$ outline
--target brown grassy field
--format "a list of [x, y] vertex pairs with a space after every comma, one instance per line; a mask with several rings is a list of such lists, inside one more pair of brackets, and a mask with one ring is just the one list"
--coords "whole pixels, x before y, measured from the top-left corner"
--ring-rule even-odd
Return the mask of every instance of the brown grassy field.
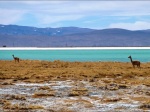
[[86, 111], [91, 112], [96, 111], [96, 112], [102, 109], [105, 111], [109, 110], [116, 111], [131, 111], [133, 110], [138, 111], [142, 111], [149, 110], [150, 108], [150, 63], [142, 63], [140, 68], [133, 68], [131, 62], [66, 62], [57, 60], [55, 61], [49, 61], [27, 60], [22, 60], [18, 63], [14, 61], [7, 61], [1, 60], [0, 63], [0, 111], [5, 112], [10, 111], [14, 112], [19, 111], [26, 111], [49, 112], [81, 112]]
[[[100, 80], [106, 78], [112, 78], [116, 83], [120, 83], [125, 82], [123, 83], [137, 84], [141, 84], [150, 85], [150, 63], [142, 63], [141, 65], [141, 69], [137, 68], [133, 68], [131, 63], [129, 62], [66, 62], [57, 60], [55, 61], [48, 61], [28, 60], [22, 60], [18, 63], [13, 61], [5, 61], [1, 60], [0, 63], [0, 79], [4, 80], [2, 79], [12, 79], [13, 81], [17, 81], [34, 82], [38, 83], [46, 81], [57, 80], [69, 80], [67, 79], [76, 80], [84, 80], [93, 81]], [[105, 80], [106, 83], [109, 83], [113, 80]]]

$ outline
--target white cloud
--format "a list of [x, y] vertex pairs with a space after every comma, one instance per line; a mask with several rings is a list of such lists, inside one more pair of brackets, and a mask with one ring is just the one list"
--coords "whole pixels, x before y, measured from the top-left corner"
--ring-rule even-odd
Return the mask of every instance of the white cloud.
[[3, 24], [11, 24], [16, 22], [20, 20], [24, 13], [23, 11], [15, 10], [14, 10], [0, 9], [0, 15], [1, 15], [0, 19], [0, 23]]
[[150, 22], [148, 22], [138, 21], [134, 23], [114, 23], [109, 26], [109, 28], [120, 28], [132, 30], [139, 30], [150, 29]]
[[[47, 24], [49, 24], [66, 21], [77, 20], [84, 18], [86, 22], [90, 21], [85, 19], [92, 16], [117, 16], [115, 17], [124, 16], [124, 17], [137, 16], [150, 15], [150, 1], [81, 1], [68, 0], [64, 1], [58, 0], [56, 1], [1, 1], [0, 8], [0, 16], [1, 14], [0, 20], [0, 24], [13, 24], [18, 23], [21, 19], [25, 20], [22, 18], [29, 14], [33, 15], [36, 20], [34, 21], [38, 21], [37, 25], [41, 25], [41, 27], [43, 27]], [[127, 25], [132, 26], [133, 24], [131, 23], [125, 23], [121, 22], [123, 23], [112, 24], [109, 26], [117, 26], [121, 25], [125, 27]], [[134, 26], [135, 25], [140, 23], [134, 23]], [[140, 18], [139, 20], [135, 20], [137, 21], [141, 21]], [[28, 23], [27, 21], [24, 23]]]
[[44, 15], [45, 16], [41, 15], [43, 16], [39, 15], [38, 14], [38, 18], [37, 16], [39, 22], [42, 24], [50, 24], [58, 22], [65, 21], [75, 20], [79, 19], [83, 17], [82, 15], [61, 15], [59, 16], [55, 15], [57, 16]]

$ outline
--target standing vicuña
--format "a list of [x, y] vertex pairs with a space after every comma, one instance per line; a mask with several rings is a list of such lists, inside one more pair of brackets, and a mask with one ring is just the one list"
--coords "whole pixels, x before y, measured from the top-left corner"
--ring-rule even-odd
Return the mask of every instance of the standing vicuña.
[[138, 67], [140, 68], [140, 61], [133, 61], [131, 56], [127, 57], [130, 58], [131, 62], [134, 68], [135, 66], [136, 64], [137, 66]]
[[16, 62], [17, 61], [18, 63], [20, 59], [18, 57], [14, 57], [14, 55], [12, 55], [15, 61]]

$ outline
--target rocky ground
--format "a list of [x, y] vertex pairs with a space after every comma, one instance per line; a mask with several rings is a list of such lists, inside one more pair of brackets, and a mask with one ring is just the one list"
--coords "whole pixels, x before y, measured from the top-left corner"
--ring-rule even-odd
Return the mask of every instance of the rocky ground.
[[149, 68], [150, 63], [142, 63], [141, 69], [135, 68], [132, 67], [131, 63], [111, 62], [71, 62], [53, 61], [55, 62], [39, 61], [23, 60], [19, 63], [15, 63], [14, 61], [0, 61], [0, 112], [56, 112], [114, 112], [127, 112], [125, 111], [134, 112], [150, 112], [150, 66]]

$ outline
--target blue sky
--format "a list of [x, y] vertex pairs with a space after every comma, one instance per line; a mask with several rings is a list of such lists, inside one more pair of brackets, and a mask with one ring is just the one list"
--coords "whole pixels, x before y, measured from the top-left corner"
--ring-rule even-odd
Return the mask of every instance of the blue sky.
[[150, 29], [150, 1], [118, 1], [114, 0], [114, 1], [109, 0], [105, 1], [96, 1], [76, 0], [78, 1], [72, 0], [63, 0], [39, 1], [33, 0], [35, 1], [16, 0], [18, 1], [0, 1], [0, 24], [8, 25], [9, 24], [13, 24], [25, 26], [46, 27], [64, 27], [73, 26], [87, 28], [99, 29], [110, 28], [120, 28], [132, 30], [135, 30]]

